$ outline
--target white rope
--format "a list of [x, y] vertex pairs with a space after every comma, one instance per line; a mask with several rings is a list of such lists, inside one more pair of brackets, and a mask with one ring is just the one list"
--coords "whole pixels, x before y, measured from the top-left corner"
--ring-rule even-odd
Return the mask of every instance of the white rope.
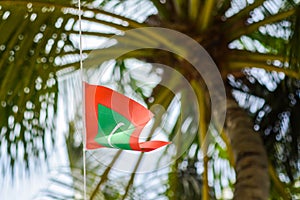
[[82, 15], [81, 8], [81, 2], [82, 1], [78, 0], [79, 16], [79, 42], [80, 60], [81, 79], [82, 83], [82, 111], [83, 129], [83, 169], [83, 178], [84, 184], [83, 188], [84, 194], [84, 200], [87, 200], [86, 181], [86, 141], [85, 124], [85, 107], [84, 109], [85, 104], [85, 100], [84, 81], [83, 61], [82, 44], [82, 29], [81, 22], [82, 24], [81, 15]]

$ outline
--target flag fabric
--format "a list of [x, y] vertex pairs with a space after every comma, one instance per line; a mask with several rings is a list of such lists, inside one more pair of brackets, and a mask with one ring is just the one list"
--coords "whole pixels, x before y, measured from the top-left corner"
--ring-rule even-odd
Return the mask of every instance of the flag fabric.
[[139, 142], [140, 133], [153, 116], [151, 112], [139, 103], [125, 96], [124, 95], [104, 86], [94, 85], [84, 82], [85, 92], [85, 116], [86, 138], [86, 149], [90, 150], [103, 147], [123, 149], [124, 150], [132, 150], [146, 152], [154, 150], [170, 143], [171, 142], [159, 141], [153, 141]]

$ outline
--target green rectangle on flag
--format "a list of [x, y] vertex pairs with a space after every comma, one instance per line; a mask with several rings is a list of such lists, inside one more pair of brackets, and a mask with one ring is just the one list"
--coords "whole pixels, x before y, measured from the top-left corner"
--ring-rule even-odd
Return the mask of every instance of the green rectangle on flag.
[[130, 123], [130, 121], [125, 118], [125, 117], [114, 111], [100, 104], [98, 104], [98, 133], [95, 139], [95, 141], [102, 145], [107, 147], [118, 148], [122, 149], [131, 150], [131, 148], [129, 144], [130, 142], [130, 136], [134, 130], [134, 125]]

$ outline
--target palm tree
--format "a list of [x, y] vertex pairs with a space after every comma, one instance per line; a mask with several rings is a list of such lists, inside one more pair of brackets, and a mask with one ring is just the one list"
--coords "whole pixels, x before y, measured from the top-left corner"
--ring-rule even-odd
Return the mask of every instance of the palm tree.
[[[200, 110], [199, 130], [195, 133], [190, 126], [186, 131], [197, 136], [190, 146], [167, 171], [159, 171], [148, 179], [150, 183], [158, 179], [161, 183], [149, 188], [135, 182], [141, 176], [135, 173], [141, 163], [139, 159], [129, 179], [125, 177], [118, 183], [118, 187], [112, 187], [111, 180], [120, 175], [109, 167], [105, 169], [92, 163], [88, 164], [89, 195], [92, 199], [101, 198], [116, 199], [129, 197], [142, 198], [142, 191], [151, 193], [164, 184], [166, 189], [156, 193], [157, 197], [167, 197], [171, 199], [187, 199], [201, 197], [202, 199], [221, 198], [220, 188], [231, 185], [233, 181], [225, 171], [217, 167], [217, 162], [223, 162], [227, 169], [233, 166], [235, 170], [234, 199], [266, 199], [278, 196], [284, 199], [297, 198], [299, 179], [299, 127], [296, 123], [299, 119], [299, 49], [298, 45], [299, 33], [299, 5], [293, 1], [269, 1], [259, 0], [252, 3], [245, 1], [183, 1], [179, 0], [157, 1], [117, 1], [83, 2], [83, 20], [92, 23], [104, 25], [111, 28], [102, 32], [84, 28], [83, 35], [101, 38], [108, 38], [123, 31], [151, 26], [162, 27], [182, 32], [201, 44], [214, 60], [223, 78], [227, 94], [227, 110], [218, 104], [218, 113], [210, 113], [209, 92], [218, 92], [208, 90], [199, 74], [196, 74], [188, 63], [180, 57], [167, 52], [152, 50], [135, 51], [124, 55], [114, 62], [114, 74], [127, 74], [129, 69], [128, 64], [133, 58], [148, 62], [161, 62], [181, 72], [189, 82], [197, 96]], [[7, 157], [10, 170], [13, 174], [17, 157], [22, 157], [27, 168], [31, 168], [30, 161], [47, 157], [48, 153], [46, 138], [50, 138], [54, 142], [54, 123], [57, 107], [58, 80], [65, 76], [76, 94], [74, 85], [79, 84], [77, 74], [79, 54], [78, 37], [78, 7], [68, 2], [14, 1], [1, 1], [1, 27], [4, 31], [0, 38], [1, 42], [1, 88], [0, 92], [1, 112], [1, 148], [5, 149], [1, 157]], [[151, 95], [155, 97], [148, 106], [159, 104], [166, 108], [158, 115], [156, 128], [162, 128], [163, 114], [174, 107], [176, 96], [167, 88], [158, 86], [152, 88], [150, 95], [143, 91], [136, 91], [145, 101], [150, 100]], [[78, 159], [73, 153], [82, 147], [74, 148], [71, 142], [68, 149], [74, 182], [81, 182], [77, 168], [81, 169]], [[177, 116], [169, 132], [171, 140], [178, 131], [184, 137], [183, 124]], [[208, 127], [210, 115], [214, 120], [214, 126], [210, 132], [216, 132], [211, 144], [205, 144], [204, 138]], [[164, 36], [150, 34], [149, 37], [160, 45], [167, 45]], [[127, 84], [134, 89], [144, 81], [132, 76]], [[125, 76], [113, 76], [112, 83], [124, 83]], [[118, 152], [110, 162], [110, 166], [114, 166], [122, 152]], [[220, 124], [218, 116], [226, 113], [224, 128]], [[181, 107], [188, 108], [189, 103], [182, 96]], [[118, 13], [121, 7], [134, 10], [127, 13]], [[134, 38], [137, 42], [144, 42], [143, 35], [138, 35]], [[73, 140], [72, 128], [67, 141]], [[60, 185], [68, 185], [63, 181], [55, 180]], [[86, 55], [93, 49], [83, 49]], [[82, 190], [74, 184], [71, 188]], [[199, 163], [203, 169], [199, 173]], [[226, 179], [228, 183], [220, 183]], [[13, 73], [18, 70], [23, 73]], [[77, 198], [76, 195], [68, 198]]]

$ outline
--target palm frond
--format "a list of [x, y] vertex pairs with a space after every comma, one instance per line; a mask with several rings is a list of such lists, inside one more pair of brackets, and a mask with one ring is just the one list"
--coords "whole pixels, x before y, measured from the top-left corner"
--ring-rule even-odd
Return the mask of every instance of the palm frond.
[[[48, 156], [50, 150], [47, 146], [49, 142], [54, 142], [55, 122], [57, 100], [58, 84], [57, 75], [65, 73], [59, 70], [65, 69], [69, 73], [79, 68], [79, 47], [74, 37], [78, 37], [78, 19], [76, 5], [72, 5], [67, 1], [62, 1], [58, 3], [48, 2], [34, 1], [30, 3], [26, 1], [15, 1], [13, 5], [10, 1], [1, 1], [1, 19], [0, 24], [1, 30], [5, 30], [1, 36], [0, 64], [1, 74], [1, 90], [0, 94], [1, 110], [1, 145], [7, 149], [1, 156], [6, 156], [9, 161], [11, 169], [14, 169], [15, 161], [18, 157], [23, 157], [26, 168], [29, 168], [29, 159], [38, 159]], [[104, 25], [109, 26], [110, 32], [104, 33], [100, 33], [87, 29], [83, 30], [83, 37], [107, 38], [117, 33], [112, 29], [119, 30], [126, 30], [129, 28], [120, 24], [125, 22], [131, 27], [141, 27], [140, 23], [125, 17], [102, 10], [98, 9], [91, 9], [83, 6], [83, 23], [85, 21], [97, 23], [97, 26]], [[86, 17], [86, 12], [93, 12], [95, 17]], [[83, 53], [89, 53], [91, 49], [87, 49]], [[16, 146], [16, 150], [11, 150], [11, 146]], [[84, 3], [89, 6], [89, 1]], [[106, 18], [113, 18], [114, 20], [109, 20]], [[44, 141], [50, 137], [50, 141]], [[19, 149], [26, 149], [26, 151], [18, 150]]]
[[[1, 60], [0, 64], [1, 74], [1, 79], [0, 83], [1, 87], [0, 97], [1, 105], [1, 120], [0, 125], [2, 134], [0, 142], [2, 147], [7, 149], [0, 155], [7, 158], [11, 164], [8, 168], [14, 169], [16, 160], [23, 162], [27, 170], [31, 167], [30, 162], [45, 159], [50, 153], [54, 139], [57, 102], [57, 93], [58, 89], [57, 85], [55, 57], [58, 51], [62, 50], [62, 44], [72, 46], [72, 42], [67, 38], [62, 29], [52, 28], [58, 26], [57, 24], [65, 25], [71, 17], [61, 18], [62, 13], [60, 9], [56, 9], [52, 6], [43, 5], [39, 6], [23, 1], [16, 2], [19, 6], [12, 5], [11, 2], [1, 1], [1, 20], [0, 22], [1, 30], [5, 30], [1, 36], [2, 49], [0, 53]], [[10, 148], [14, 145], [15, 149]], [[15, 170], [11, 170], [13, 174]]]

